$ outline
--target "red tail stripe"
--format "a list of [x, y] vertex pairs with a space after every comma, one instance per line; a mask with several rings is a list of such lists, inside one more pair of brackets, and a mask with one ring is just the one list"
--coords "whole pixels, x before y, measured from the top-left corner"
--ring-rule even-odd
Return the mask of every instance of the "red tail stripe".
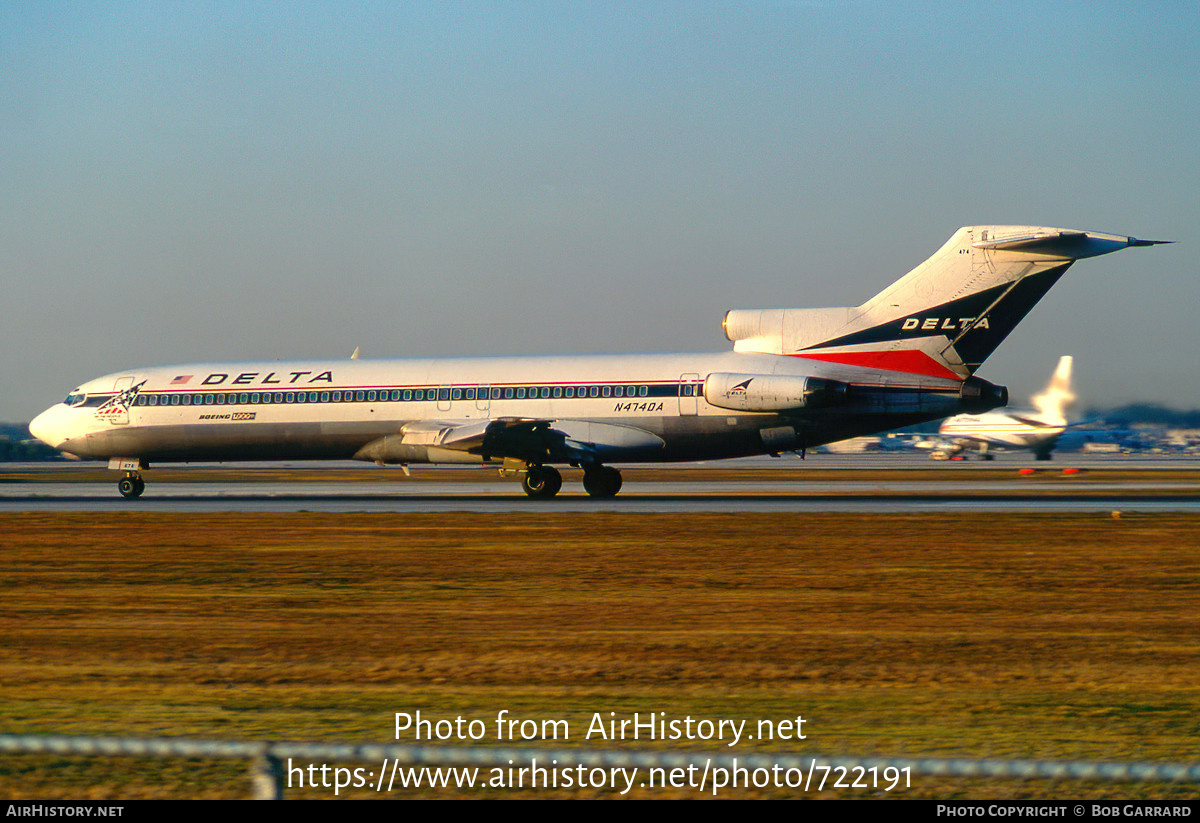
[[797, 353], [790, 356], [847, 365], [959, 380], [963, 378], [922, 351], [913, 350], [897, 350], [897, 351], [809, 353]]

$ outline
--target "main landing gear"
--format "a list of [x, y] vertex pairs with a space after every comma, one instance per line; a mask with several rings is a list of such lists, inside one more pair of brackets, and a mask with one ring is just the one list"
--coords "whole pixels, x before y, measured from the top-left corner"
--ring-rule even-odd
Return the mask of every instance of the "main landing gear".
[[609, 466], [596, 466], [585, 469], [583, 480], [584, 488], [590, 496], [598, 498], [610, 498], [615, 496], [619, 491], [622, 485], [622, 478], [618, 470]]
[[145, 489], [145, 483], [138, 472], [127, 472], [125, 477], [118, 482], [118, 489], [122, 496], [128, 499], [135, 499], [141, 495]]
[[[562, 477], [558, 470], [550, 466], [535, 464], [528, 466], [522, 478], [522, 488], [528, 496], [535, 499], [548, 499], [554, 497], [562, 487]], [[584, 488], [590, 496], [597, 498], [611, 498], [618, 493], [622, 485], [622, 479], [619, 471], [613, 467], [596, 465], [585, 468], [583, 480]]]

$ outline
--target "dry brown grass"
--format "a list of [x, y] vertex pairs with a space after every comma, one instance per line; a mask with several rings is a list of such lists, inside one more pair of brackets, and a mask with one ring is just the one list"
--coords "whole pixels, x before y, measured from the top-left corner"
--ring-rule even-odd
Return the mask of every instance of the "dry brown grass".
[[[500, 708], [520, 717], [568, 720], [578, 745], [592, 713], [666, 711], [672, 717], [807, 719], [808, 739], [798, 744], [744, 743], [730, 754], [776, 750], [868, 755], [984, 756], [1195, 761], [1200, 713], [1200, 515], [1127, 513], [1120, 521], [1092, 514], [436, 514], [113, 514], [0, 514], [0, 711], [4, 732], [391, 742], [393, 712], [421, 710], [428, 717], [493, 719]], [[0, 797], [245, 796], [240, 764], [171, 764], [21, 756], [0, 765]], [[1194, 788], [916, 780], [909, 797], [1194, 796]]]

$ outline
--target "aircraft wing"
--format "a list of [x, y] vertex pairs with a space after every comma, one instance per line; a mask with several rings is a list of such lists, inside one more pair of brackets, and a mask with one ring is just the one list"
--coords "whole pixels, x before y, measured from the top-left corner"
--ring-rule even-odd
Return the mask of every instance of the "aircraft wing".
[[1032, 416], [1022, 415], [1018, 413], [1009, 413], [1009, 416], [1015, 421], [1035, 429], [1061, 429], [1066, 427], [1060, 424], [1050, 423]]
[[417, 421], [402, 426], [399, 434], [381, 438], [363, 447], [356, 457], [384, 462], [402, 462], [417, 449], [437, 449], [477, 456], [482, 459], [511, 458], [539, 463], [546, 461], [581, 463], [595, 463], [642, 457], [661, 451], [665, 445], [663, 439], [644, 429], [632, 426], [571, 419], [506, 417], [488, 420]]

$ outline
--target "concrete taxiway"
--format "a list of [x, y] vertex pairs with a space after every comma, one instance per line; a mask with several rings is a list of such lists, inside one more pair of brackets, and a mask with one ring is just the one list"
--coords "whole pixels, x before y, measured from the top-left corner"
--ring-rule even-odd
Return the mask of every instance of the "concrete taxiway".
[[275, 512], [298, 511], [474, 512], [547, 511], [673, 512], [720, 511], [930, 511], [945, 510], [1200, 511], [1200, 459], [1157, 459], [1116, 455], [1078, 457], [1066, 455], [1049, 464], [1013, 454], [988, 462], [938, 463], [910, 454], [849, 455], [814, 455], [807, 460], [762, 458], [716, 463], [624, 468], [625, 484], [618, 498], [598, 500], [587, 497], [574, 473], [566, 472], [563, 490], [553, 501], [528, 500], [514, 479], [500, 479], [494, 469], [414, 467], [410, 478], [400, 471], [353, 464], [308, 464], [196, 465], [147, 471], [147, 492], [138, 500], [123, 500], [114, 488], [117, 475], [96, 464], [10, 464], [0, 469], [0, 511], [62, 511]]

